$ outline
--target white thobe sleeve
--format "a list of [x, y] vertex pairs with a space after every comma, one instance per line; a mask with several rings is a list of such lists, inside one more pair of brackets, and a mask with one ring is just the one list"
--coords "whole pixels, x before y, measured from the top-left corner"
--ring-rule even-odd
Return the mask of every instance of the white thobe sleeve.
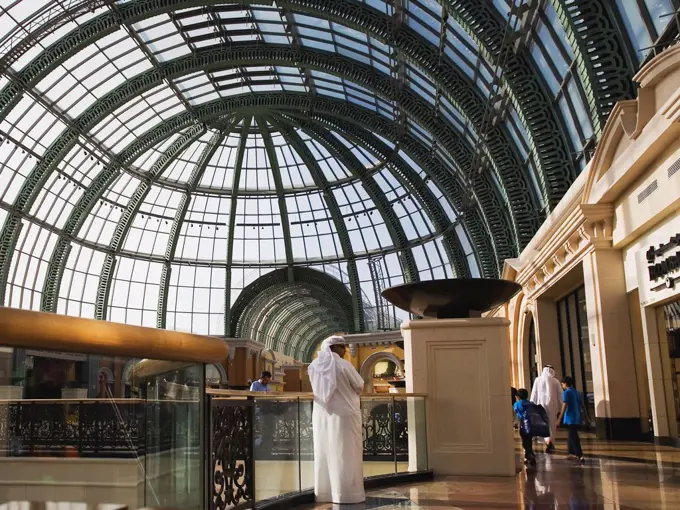
[[357, 394], [361, 394], [363, 390], [365, 382], [362, 377], [351, 364], [348, 364], [343, 367], [345, 372], [347, 376], [351, 387]]

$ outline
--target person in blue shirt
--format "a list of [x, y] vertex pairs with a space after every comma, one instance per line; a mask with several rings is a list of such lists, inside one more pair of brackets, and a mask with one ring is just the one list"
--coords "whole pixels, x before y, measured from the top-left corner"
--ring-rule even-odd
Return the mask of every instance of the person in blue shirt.
[[522, 423], [527, 417], [527, 408], [532, 404], [529, 401], [529, 392], [524, 388], [517, 390], [517, 401], [513, 404], [513, 409], [520, 423], [519, 429], [525, 454], [525, 462], [536, 466], [536, 459], [533, 450], [533, 437], [529, 434], [525, 433], [524, 427], [522, 427]]
[[262, 371], [260, 377], [260, 378], [252, 383], [250, 387], [250, 391], [255, 392], [268, 392], [270, 391], [269, 387], [269, 383], [271, 379], [271, 373], [268, 371]]
[[561, 382], [564, 390], [562, 407], [558, 419], [558, 423], [563, 423], [568, 430], [568, 458], [582, 462], [584, 459], [578, 432], [581, 424], [581, 399], [579, 394], [573, 387], [573, 379], [569, 376], [565, 376]]
[[[254, 417], [256, 422], [259, 422], [255, 432], [255, 445], [258, 449], [266, 440], [271, 440], [273, 436], [273, 432], [271, 428], [271, 424], [265, 415], [267, 415], [272, 403], [265, 399], [255, 399]], [[250, 392], [270, 392], [269, 383], [271, 379], [271, 373], [268, 371], [262, 371], [259, 379], [253, 382], [250, 386]]]

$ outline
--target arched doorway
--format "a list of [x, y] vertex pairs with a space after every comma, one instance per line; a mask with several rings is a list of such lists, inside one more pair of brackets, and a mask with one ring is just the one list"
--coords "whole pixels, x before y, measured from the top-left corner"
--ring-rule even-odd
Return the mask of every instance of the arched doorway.
[[395, 376], [403, 378], [404, 376], [404, 369], [402, 361], [393, 353], [388, 351], [379, 351], [381, 352], [376, 352], [367, 357], [360, 368], [360, 374], [366, 383], [365, 387], [365, 391], [369, 393], [374, 393], [373, 380], [373, 375], [376, 364], [385, 361], [393, 363], [396, 368], [395, 371]]

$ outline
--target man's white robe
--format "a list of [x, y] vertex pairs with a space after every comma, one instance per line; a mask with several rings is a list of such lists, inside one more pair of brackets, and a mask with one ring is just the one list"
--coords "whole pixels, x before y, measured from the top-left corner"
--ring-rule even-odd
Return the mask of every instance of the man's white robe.
[[541, 376], [536, 378], [533, 386], [530, 400], [535, 404], [542, 405], [546, 410], [548, 417], [551, 435], [550, 438], [545, 438], [546, 443], [554, 441], [557, 428], [557, 416], [561, 408], [563, 391], [560, 383], [554, 376], [554, 370], [550, 367], [545, 367]]
[[326, 340], [319, 356], [309, 368], [310, 378], [314, 395], [313, 418], [314, 462], [315, 478], [315, 494], [317, 502], [341, 504], [361, 503], [365, 501], [363, 474], [363, 439], [359, 397], [364, 385], [363, 379], [350, 363], [329, 350]]

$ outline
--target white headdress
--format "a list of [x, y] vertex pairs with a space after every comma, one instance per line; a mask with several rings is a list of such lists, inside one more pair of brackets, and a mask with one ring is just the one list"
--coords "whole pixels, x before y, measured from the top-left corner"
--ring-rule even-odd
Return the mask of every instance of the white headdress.
[[344, 338], [340, 336], [331, 336], [323, 341], [317, 357], [308, 367], [308, 372], [314, 396], [326, 404], [329, 401], [336, 389], [337, 385], [337, 370], [336, 366], [339, 359], [329, 348], [333, 345], [345, 344]]

